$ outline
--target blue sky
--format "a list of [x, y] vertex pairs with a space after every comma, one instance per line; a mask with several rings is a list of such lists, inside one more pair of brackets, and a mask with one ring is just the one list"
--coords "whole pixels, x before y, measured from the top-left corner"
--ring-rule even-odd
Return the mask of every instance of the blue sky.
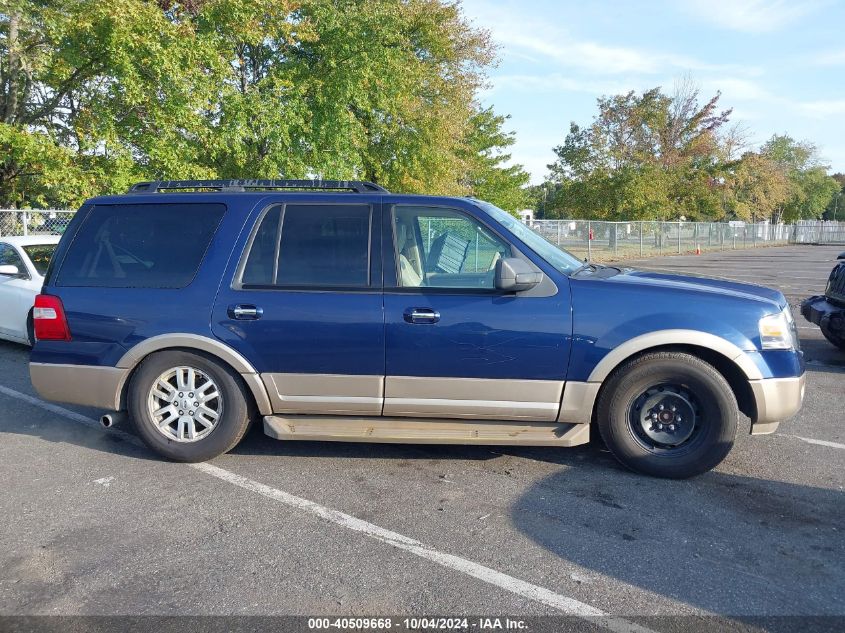
[[722, 108], [733, 108], [732, 122], [739, 122], [748, 129], [750, 147], [755, 148], [777, 132], [817, 144], [822, 158], [835, 172], [845, 170], [845, 0], [562, 0], [463, 0], [464, 13], [475, 25], [490, 30], [499, 48], [500, 64], [490, 72], [490, 85], [482, 95], [482, 102], [511, 117], [507, 126], [517, 134], [512, 161], [525, 165], [535, 183], [541, 181], [554, 157], [551, 148], [563, 141], [571, 120], [587, 125], [595, 114], [597, 96], [662, 86], [670, 92], [676, 81], [688, 75], [699, 87], [704, 101], [720, 89]]

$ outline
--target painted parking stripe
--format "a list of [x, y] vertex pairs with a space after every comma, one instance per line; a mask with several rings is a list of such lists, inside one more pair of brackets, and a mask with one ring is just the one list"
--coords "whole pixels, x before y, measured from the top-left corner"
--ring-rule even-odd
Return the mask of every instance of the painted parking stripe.
[[[595, 624], [616, 633], [654, 633], [652, 630], [621, 618], [610, 616], [603, 611], [575, 599], [519, 579], [470, 560], [440, 551], [419, 541], [342, 512], [269, 486], [208, 463], [185, 465], [203, 473], [301, 511], [314, 515], [326, 521], [361, 534], [447, 568], [477, 579], [516, 595], [553, 608], [565, 614], [590, 619]], [[27, 403], [95, 429], [101, 429], [99, 422], [88, 417], [21, 392], [0, 385], [0, 393]], [[143, 445], [139, 439], [132, 435], [116, 429], [107, 431], [135, 445]]]
[[803, 437], [794, 435], [782, 434], [777, 434], [785, 437], [794, 438], [810, 444], [818, 445], [832, 448], [841, 449], [845, 449], [845, 444], [829, 441]]

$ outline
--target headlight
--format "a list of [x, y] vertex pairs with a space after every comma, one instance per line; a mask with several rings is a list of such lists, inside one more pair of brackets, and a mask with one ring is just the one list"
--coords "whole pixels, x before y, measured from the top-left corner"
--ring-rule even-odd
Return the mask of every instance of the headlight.
[[776, 314], [768, 315], [760, 319], [759, 324], [759, 330], [761, 341], [761, 348], [764, 350], [772, 350], [777, 349], [788, 350], [797, 349], [798, 347], [796, 332], [790, 309], [787, 306], [784, 311]]

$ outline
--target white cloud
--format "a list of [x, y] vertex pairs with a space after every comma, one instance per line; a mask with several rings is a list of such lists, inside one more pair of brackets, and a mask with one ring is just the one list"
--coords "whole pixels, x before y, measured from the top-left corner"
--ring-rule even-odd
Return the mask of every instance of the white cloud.
[[[804, 76], [828, 67], [829, 73], [837, 66], [845, 67], [845, 48], [836, 40], [815, 39], [817, 51], [808, 46], [785, 57], [777, 42], [741, 36], [742, 41], [755, 45], [741, 47], [743, 58], [731, 53], [732, 47], [725, 48], [707, 25], [753, 34], [812, 27], [827, 17], [817, 9], [832, 5], [832, 0], [677, 0], [664, 3], [692, 16], [681, 26], [689, 40], [655, 38], [646, 44], [636, 22], [629, 25], [633, 37], [605, 35], [600, 25], [582, 24], [579, 2], [556, 4], [550, 0], [543, 10], [522, 0], [463, 0], [464, 13], [479, 27], [488, 29], [501, 48], [502, 65], [490, 75], [490, 86], [481, 97], [513, 115], [510, 125], [517, 133], [517, 144], [511, 149], [514, 161], [525, 165], [537, 183], [554, 157], [550, 149], [563, 141], [570, 119], [586, 125], [596, 113], [595, 97], [661, 86], [671, 93], [673, 78], [687, 76], [700, 85], [702, 101], [721, 90], [720, 107], [733, 109], [731, 122], [747, 122], [752, 143], [762, 142], [775, 131], [787, 131], [797, 138], [806, 138], [830, 148], [827, 154], [835, 169], [845, 170], [845, 137], [837, 123], [845, 113], [845, 92], [832, 76], [823, 86], [813, 85], [814, 77]], [[642, 19], [660, 19], [652, 12], [642, 11]], [[740, 63], [741, 58], [752, 60], [751, 66]], [[711, 41], [701, 42], [706, 33]]]
[[539, 74], [513, 74], [499, 75], [493, 78], [493, 85], [488, 93], [495, 93], [496, 91], [525, 92], [533, 94], [546, 94], [564, 92], [576, 92], [597, 95], [604, 95], [625, 93], [639, 85], [638, 82], [618, 80], [593, 80], [576, 78], [559, 73]]
[[661, 73], [687, 71], [707, 71], [730, 72], [752, 75], [761, 73], [759, 68], [733, 65], [711, 64], [688, 56], [652, 50], [605, 44], [590, 40], [576, 38], [566, 30], [538, 18], [533, 14], [490, 5], [486, 3], [464, 2], [468, 16], [479, 25], [490, 30], [495, 41], [505, 49], [505, 55], [553, 62], [557, 65], [599, 75], [634, 74], [651, 75]]
[[820, 66], [836, 66], [845, 65], [845, 49], [835, 51], [830, 51], [818, 54], [811, 60], [813, 64]]
[[762, 100], [771, 101], [778, 99], [772, 93], [758, 83], [749, 79], [727, 76], [715, 78], [708, 78], [700, 81], [704, 98], [719, 90], [722, 94], [721, 102], [725, 105], [730, 105], [737, 101], [758, 101]]
[[809, 116], [820, 118], [830, 117], [834, 116], [845, 115], [845, 99], [835, 99], [833, 100], [819, 100], [800, 102], [794, 103], [798, 110]]
[[828, 2], [820, 0], [687, 0], [685, 4], [686, 11], [721, 28], [750, 33], [760, 33], [777, 31], [792, 24], [800, 18], [817, 10]]

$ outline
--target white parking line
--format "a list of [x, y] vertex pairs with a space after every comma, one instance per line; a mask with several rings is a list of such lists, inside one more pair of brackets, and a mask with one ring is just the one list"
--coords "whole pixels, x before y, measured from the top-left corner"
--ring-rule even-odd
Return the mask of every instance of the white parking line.
[[821, 440], [799, 436], [784, 434], [777, 434], [784, 437], [787, 437], [797, 439], [810, 444], [819, 445], [839, 449], [845, 449], [845, 444], [823, 440]]
[[[440, 551], [419, 541], [341, 512], [247, 478], [208, 463], [186, 465], [196, 470], [231, 484], [258, 494], [288, 506], [311, 514], [336, 525], [359, 533], [388, 545], [472, 577], [524, 598], [549, 606], [565, 614], [585, 618], [606, 629], [619, 633], [655, 633], [651, 630], [624, 619], [610, 616], [603, 611], [575, 599], [519, 579], [467, 559]], [[0, 393], [96, 429], [101, 428], [97, 421], [75, 412], [0, 385]], [[144, 445], [135, 436], [113, 428], [107, 434], [116, 435], [135, 445]]]

